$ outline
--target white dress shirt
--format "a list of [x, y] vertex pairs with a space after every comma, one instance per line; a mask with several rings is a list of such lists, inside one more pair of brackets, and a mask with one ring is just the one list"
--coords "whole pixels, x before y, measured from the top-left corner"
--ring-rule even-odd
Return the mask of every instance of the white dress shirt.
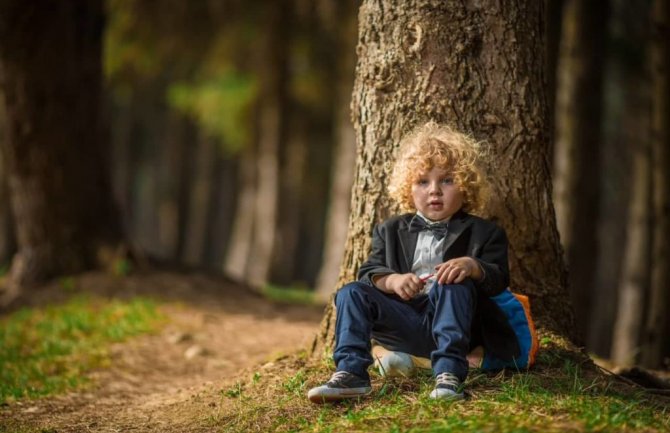
[[[446, 236], [439, 240], [434, 236], [433, 231], [427, 230], [422, 230], [418, 235], [411, 271], [420, 278], [424, 278], [429, 275], [436, 273], [435, 267], [441, 263], [445, 252]], [[433, 276], [426, 280], [424, 284], [423, 293], [428, 293], [433, 284], [437, 279]], [[429, 224], [436, 222], [428, 219], [419, 212], [416, 214]], [[445, 223], [449, 220], [444, 220], [439, 223]]]

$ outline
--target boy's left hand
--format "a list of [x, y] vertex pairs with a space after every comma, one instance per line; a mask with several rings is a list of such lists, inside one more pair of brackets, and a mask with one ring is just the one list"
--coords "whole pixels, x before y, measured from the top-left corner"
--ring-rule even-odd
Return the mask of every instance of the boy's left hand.
[[481, 268], [478, 262], [474, 259], [470, 257], [461, 257], [459, 258], [455, 258], [436, 266], [436, 274], [435, 272], [436, 281], [440, 284], [457, 284], [469, 277], [477, 281], [482, 279], [483, 276]]

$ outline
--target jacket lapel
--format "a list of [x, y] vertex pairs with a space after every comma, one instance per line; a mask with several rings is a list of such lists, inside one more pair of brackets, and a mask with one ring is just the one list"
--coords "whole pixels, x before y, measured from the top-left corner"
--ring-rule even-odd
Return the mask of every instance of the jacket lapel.
[[467, 213], [460, 211], [451, 217], [449, 222], [448, 229], [444, 246], [445, 256], [454, 243], [471, 223], [472, 219], [467, 217]]
[[399, 240], [403, 255], [405, 259], [406, 268], [405, 272], [410, 272], [412, 268], [418, 236], [418, 233], [409, 233], [409, 222], [413, 215], [410, 215], [409, 218], [405, 218], [399, 225], [398, 232]]

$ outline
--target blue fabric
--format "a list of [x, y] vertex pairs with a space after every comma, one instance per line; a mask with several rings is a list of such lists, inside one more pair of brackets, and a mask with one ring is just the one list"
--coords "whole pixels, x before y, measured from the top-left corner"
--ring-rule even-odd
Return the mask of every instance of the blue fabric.
[[521, 352], [520, 356], [511, 361], [504, 361], [485, 353], [481, 368], [485, 370], [498, 370], [509, 367], [519, 369], [523, 369], [528, 367], [530, 353], [533, 341], [526, 313], [521, 303], [512, 293], [508, 288], [505, 291], [491, 298], [505, 314], [509, 323], [517, 337]]
[[374, 339], [389, 350], [404, 352], [423, 357], [430, 357], [435, 375], [445, 372], [451, 372], [464, 381], [468, 371], [466, 356], [469, 350], [470, 332], [475, 306], [475, 288], [471, 281], [467, 280], [461, 284], [449, 285], [434, 285], [428, 295], [422, 294], [409, 301], [404, 301], [396, 295], [385, 294], [376, 288], [360, 282], [349, 283], [337, 292], [335, 300], [337, 314], [336, 319], [334, 360], [338, 371], [347, 371], [364, 378], [368, 377], [367, 369], [372, 363], [370, 339]]

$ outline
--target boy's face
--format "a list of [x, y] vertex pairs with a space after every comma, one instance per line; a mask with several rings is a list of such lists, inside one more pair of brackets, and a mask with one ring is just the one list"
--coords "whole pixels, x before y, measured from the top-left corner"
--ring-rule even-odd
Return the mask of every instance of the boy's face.
[[421, 175], [412, 185], [412, 196], [415, 207], [419, 211], [427, 218], [433, 221], [440, 221], [448, 218], [455, 214], [463, 205], [463, 195], [456, 184], [454, 182], [450, 172], [442, 168], [434, 167], [429, 171]]

